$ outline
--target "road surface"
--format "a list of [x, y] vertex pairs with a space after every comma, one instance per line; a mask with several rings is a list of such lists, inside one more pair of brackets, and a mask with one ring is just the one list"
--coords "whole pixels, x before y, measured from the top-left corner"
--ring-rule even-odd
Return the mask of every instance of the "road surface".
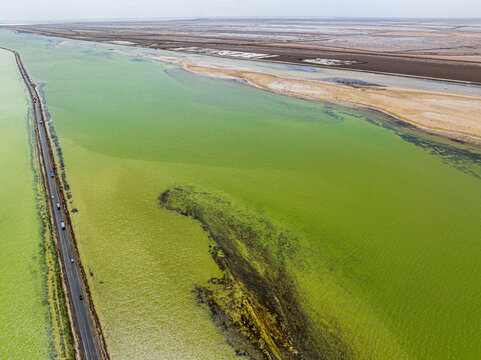
[[[57, 210], [56, 202], [61, 203], [60, 192], [55, 177], [56, 176], [53, 159], [50, 156], [48, 143], [41, 103], [38, 93], [34, 84], [28, 75], [24, 67], [19, 54], [15, 51], [10, 50], [15, 54], [16, 59], [19, 69], [27, 87], [33, 103], [34, 117], [39, 136], [41, 150], [43, 157], [43, 164], [46, 175], [47, 173], [46, 185], [48, 188], [52, 204], [53, 218], [59, 237], [59, 245], [67, 283], [70, 294], [70, 307], [73, 311], [74, 325], [80, 338], [79, 344], [80, 350], [84, 352], [80, 357], [90, 360], [102, 359], [101, 353], [96, 334], [95, 324], [89, 312], [85, 291], [73, 250], [74, 246], [69, 231], [67, 222], [65, 222], [66, 229], [62, 229], [61, 222], [65, 217], [65, 211], [62, 205]], [[52, 171], [54, 172], [54, 177], [50, 176]]]

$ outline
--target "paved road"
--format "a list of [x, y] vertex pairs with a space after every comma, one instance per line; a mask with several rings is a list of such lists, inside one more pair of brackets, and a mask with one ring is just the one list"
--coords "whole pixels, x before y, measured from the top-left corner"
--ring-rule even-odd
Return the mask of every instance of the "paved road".
[[85, 292], [74, 255], [72, 239], [69, 233], [68, 228], [62, 229], [61, 222], [65, 215], [63, 207], [57, 208], [56, 203], [61, 201], [56, 181], [51, 175], [53, 161], [49, 155], [46, 131], [44, 128], [44, 120], [42, 110], [42, 106], [36, 88], [27, 73], [24, 67], [19, 54], [14, 51], [19, 69], [33, 101], [34, 116], [40, 139], [41, 150], [43, 155], [45, 171], [47, 175], [47, 184], [51, 197], [54, 221], [58, 232], [60, 241], [59, 243], [61, 255], [65, 269], [66, 278], [71, 297], [70, 305], [73, 305], [73, 312], [74, 322], [80, 336], [80, 347], [84, 353], [82, 357], [88, 360], [102, 359], [96, 335], [95, 326], [87, 307]]

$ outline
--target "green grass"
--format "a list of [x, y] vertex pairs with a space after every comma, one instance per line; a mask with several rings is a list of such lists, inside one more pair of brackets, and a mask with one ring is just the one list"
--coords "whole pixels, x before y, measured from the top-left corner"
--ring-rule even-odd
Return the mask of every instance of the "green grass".
[[[479, 242], [481, 231], [481, 179], [457, 169], [452, 162], [365, 120], [377, 115], [279, 96], [226, 81], [218, 81], [192, 75], [158, 63], [130, 61], [129, 57], [109, 53], [93, 44], [45, 48], [46, 38], [18, 37], [2, 31], [0, 40], [19, 49], [34, 79], [48, 83], [44, 90], [65, 157], [67, 175], [73, 193], [72, 206], [80, 210], [73, 216], [84, 266], [94, 274], [90, 280], [96, 305], [112, 355], [117, 358], [213, 359], [235, 357], [218, 330], [211, 322], [207, 312], [196, 304], [192, 289], [220, 273], [208, 252], [208, 238], [196, 222], [157, 207], [156, 198], [174, 183], [188, 183], [222, 192], [241, 204], [276, 221], [300, 239], [298, 253], [308, 265], [290, 269], [302, 294], [302, 307], [320, 330], [326, 319], [334, 319], [360, 359], [475, 359], [481, 357], [479, 342], [481, 335], [481, 249]], [[467, 167], [480, 174], [479, 160], [465, 162]], [[102, 57], [84, 53], [89, 48]]]

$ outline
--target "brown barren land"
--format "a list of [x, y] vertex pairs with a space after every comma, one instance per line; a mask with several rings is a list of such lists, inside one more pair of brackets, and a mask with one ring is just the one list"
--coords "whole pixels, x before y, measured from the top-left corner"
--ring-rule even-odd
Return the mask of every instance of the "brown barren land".
[[[268, 58], [258, 58], [254, 59], [313, 66], [330, 67], [422, 77], [481, 84], [481, 19], [442, 20], [430, 19], [286, 19], [238, 19], [180, 19], [174, 20], [56, 23], [50, 23], [10, 26], [14, 31], [82, 40], [121, 44], [149, 48], [179, 51], [201, 52], [207, 49], [267, 54]], [[334, 65], [305, 63], [313, 59], [341, 61]], [[230, 56], [219, 54], [215, 56]]]

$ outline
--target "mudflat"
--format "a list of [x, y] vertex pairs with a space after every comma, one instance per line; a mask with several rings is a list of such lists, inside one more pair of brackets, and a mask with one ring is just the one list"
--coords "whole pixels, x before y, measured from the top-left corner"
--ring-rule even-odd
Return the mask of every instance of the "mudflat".
[[411, 19], [407, 20], [393, 19], [307, 19], [181, 19], [177, 20], [53, 23], [11, 26], [15, 31], [76, 39], [142, 47], [241, 58], [324, 67], [333, 67], [432, 78], [481, 84], [481, 19]]

